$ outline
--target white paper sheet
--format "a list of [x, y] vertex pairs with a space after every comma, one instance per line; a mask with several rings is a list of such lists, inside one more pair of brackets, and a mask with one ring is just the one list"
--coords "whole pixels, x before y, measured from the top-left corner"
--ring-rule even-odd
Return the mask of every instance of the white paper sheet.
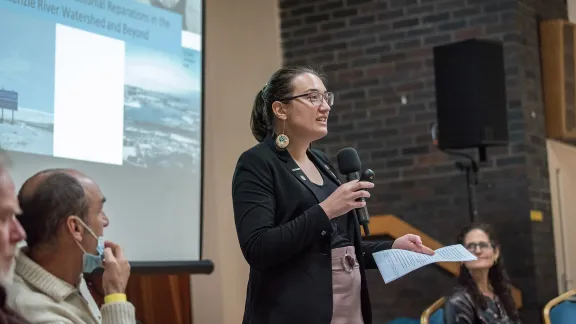
[[373, 253], [373, 256], [380, 272], [385, 282], [388, 283], [401, 277], [417, 269], [429, 264], [439, 262], [459, 262], [472, 261], [478, 259], [460, 244], [442, 247], [434, 252], [436, 253], [432, 256], [425, 254], [397, 249], [391, 249]]

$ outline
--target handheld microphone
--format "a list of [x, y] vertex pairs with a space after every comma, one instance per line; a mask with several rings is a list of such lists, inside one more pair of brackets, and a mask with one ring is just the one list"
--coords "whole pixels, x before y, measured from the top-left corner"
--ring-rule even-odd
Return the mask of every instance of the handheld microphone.
[[[361, 162], [357, 152], [354, 148], [348, 147], [340, 150], [337, 154], [337, 161], [339, 170], [341, 174], [345, 175], [348, 182], [354, 180], [361, 180], [359, 173], [361, 169]], [[358, 217], [359, 222], [363, 228], [365, 235], [369, 236], [370, 232], [368, 224], [370, 223], [369, 214], [366, 206], [362, 207], [363, 208], [356, 209]], [[370, 176], [367, 169], [363, 174], [368, 173], [365, 177], [369, 180]], [[366, 201], [363, 197], [358, 199], [361, 201]]]
[[360, 181], [371, 182], [373, 182], [375, 175], [374, 171], [370, 169], [367, 169], [361, 174], [359, 182]]

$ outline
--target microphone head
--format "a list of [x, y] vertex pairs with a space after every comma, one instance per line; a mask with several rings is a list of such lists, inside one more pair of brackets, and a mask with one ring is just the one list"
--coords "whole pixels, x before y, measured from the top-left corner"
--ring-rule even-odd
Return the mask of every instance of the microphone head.
[[360, 177], [360, 181], [371, 182], [373, 182], [375, 177], [375, 175], [374, 171], [370, 169], [366, 169], [361, 175]]
[[344, 175], [349, 174], [355, 172], [359, 172], [361, 169], [361, 162], [358, 154], [356, 150], [352, 147], [348, 147], [340, 150], [337, 154], [337, 162], [340, 173]]

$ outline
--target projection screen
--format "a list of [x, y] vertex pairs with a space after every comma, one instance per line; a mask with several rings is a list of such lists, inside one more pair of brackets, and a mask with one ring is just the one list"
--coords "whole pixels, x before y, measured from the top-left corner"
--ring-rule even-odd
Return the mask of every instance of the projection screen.
[[201, 260], [202, 216], [203, 112], [203, 0], [0, 0], [0, 147], [9, 153], [17, 189], [29, 177], [38, 171], [50, 168], [73, 168], [97, 180], [107, 200], [104, 210], [110, 219], [110, 224], [105, 230], [105, 238], [121, 244], [134, 267], [178, 267], [203, 266], [204, 273], [212, 263]]

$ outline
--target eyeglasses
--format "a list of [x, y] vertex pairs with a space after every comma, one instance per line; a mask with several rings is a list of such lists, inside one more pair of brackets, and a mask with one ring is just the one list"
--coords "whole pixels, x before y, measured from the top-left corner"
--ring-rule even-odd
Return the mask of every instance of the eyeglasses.
[[279, 101], [287, 101], [303, 97], [307, 97], [314, 106], [321, 106], [324, 100], [329, 105], [327, 106], [332, 106], [334, 102], [334, 95], [332, 92], [328, 92], [323, 94], [319, 92], [309, 92], [311, 93], [307, 93], [291, 97], [285, 98]]
[[465, 247], [468, 251], [473, 252], [475, 252], [477, 248], [480, 248], [481, 251], [485, 251], [494, 247], [493, 244], [486, 242], [471, 242], [467, 244], [466, 243]]

